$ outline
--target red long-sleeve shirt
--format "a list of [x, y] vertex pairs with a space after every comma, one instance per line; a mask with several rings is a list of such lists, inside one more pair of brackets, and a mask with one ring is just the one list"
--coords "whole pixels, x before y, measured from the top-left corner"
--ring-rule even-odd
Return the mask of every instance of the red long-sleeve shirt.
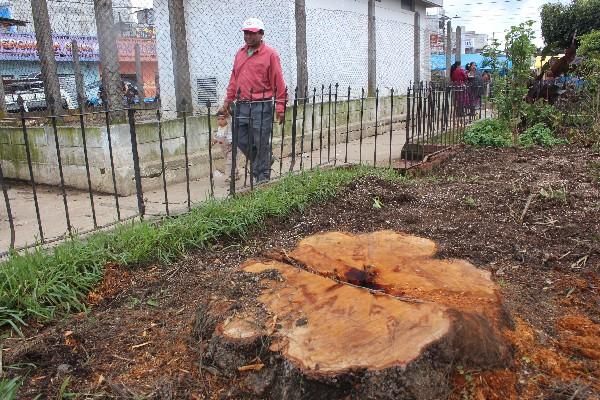
[[[236, 54], [230, 80], [227, 89], [227, 95], [225, 101], [228, 105], [237, 98], [238, 89], [241, 90], [240, 99], [246, 100], [262, 100], [264, 91], [264, 98], [269, 99], [274, 96], [274, 91], [276, 88], [276, 112], [283, 113], [285, 107], [286, 97], [286, 88], [279, 55], [275, 49], [263, 43], [262, 42], [258, 49], [255, 49], [252, 55], [248, 57], [248, 45], [242, 47]], [[252, 99], [251, 98], [251, 88], [252, 90]]]

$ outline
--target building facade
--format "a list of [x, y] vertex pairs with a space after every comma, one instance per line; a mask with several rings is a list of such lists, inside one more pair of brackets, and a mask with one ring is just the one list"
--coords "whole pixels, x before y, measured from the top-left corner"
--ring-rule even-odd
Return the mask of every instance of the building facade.
[[[219, 103], [223, 100], [236, 51], [243, 46], [242, 23], [247, 17], [259, 17], [266, 25], [265, 41], [279, 52], [288, 89], [296, 87], [296, 44], [294, 0], [229, 0], [217, 2], [212, 0], [183, 0], [192, 96], [195, 108], [201, 108], [207, 99]], [[307, 63], [310, 95], [314, 94], [314, 87], [318, 98], [322, 90], [327, 93], [330, 85], [339, 84], [339, 96], [347, 97], [347, 86], [353, 87], [352, 97], [359, 97], [362, 87], [367, 88], [368, 0], [306, 0]], [[383, 95], [392, 89], [404, 91], [417, 74], [421, 80], [429, 79], [429, 39], [426, 33], [426, 7], [441, 6], [442, 1], [400, 0], [380, 0], [375, 3], [377, 85]], [[168, 0], [154, 0], [161, 98], [164, 109], [175, 109], [175, 83], [172, 58]], [[415, 43], [420, 45], [415, 53]]]

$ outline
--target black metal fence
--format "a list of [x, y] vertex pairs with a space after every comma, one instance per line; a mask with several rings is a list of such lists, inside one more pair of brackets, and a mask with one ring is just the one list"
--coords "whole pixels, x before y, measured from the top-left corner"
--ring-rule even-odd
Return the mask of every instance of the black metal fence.
[[89, 109], [79, 106], [78, 113], [69, 115], [30, 116], [22, 105], [19, 118], [3, 119], [0, 128], [0, 149], [5, 148], [0, 166], [0, 183], [6, 218], [0, 221], [0, 256], [10, 251], [58, 241], [104, 228], [128, 220], [172, 215], [189, 210], [197, 203], [213, 197], [231, 196], [253, 189], [256, 185], [294, 172], [341, 164], [364, 164], [395, 168], [408, 168], [420, 162], [429, 154], [460, 142], [467, 123], [490, 116], [485, 88], [478, 86], [414, 83], [403, 93], [393, 89], [379, 90], [369, 96], [363, 88], [359, 98], [351, 98], [352, 89], [335, 85], [298, 89], [289, 94], [282, 116], [277, 114], [274, 99], [259, 95], [254, 99], [237, 99], [230, 111], [231, 137], [221, 135], [228, 128], [218, 127], [217, 108], [208, 101], [204, 113], [191, 113], [174, 110], [136, 108], [111, 109], [105, 101], [103, 108]]

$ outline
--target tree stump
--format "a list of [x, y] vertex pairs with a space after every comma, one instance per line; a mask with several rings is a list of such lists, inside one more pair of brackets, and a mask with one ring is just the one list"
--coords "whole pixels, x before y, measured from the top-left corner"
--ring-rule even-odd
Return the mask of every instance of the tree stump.
[[508, 366], [511, 359], [510, 350], [500, 332], [508, 321], [501, 304], [498, 287], [490, 278], [489, 272], [478, 269], [466, 261], [435, 259], [436, 245], [430, 240], [391, 231], [383, 231], [361, 235], [333, 232], [315, 235], [302, 240], [294, 251], [269, 255], [269, 259], [248, 261], [240, 269], [246, 273], [259, 274], [263, 288], [258, 298], [265, 311], [253, 306], [231, 312], [204, 310], [202, 320], [208, 315], [219, 322], [204, 325], [202, 336], [209, 339], [204, 362], [212, 364], [222, 374], [239, 380], [241, 389], [250, 398], [289, 399], [442, 399], [449, 394], [449, 378], [455, 365], [460, 364], [467, 368], [492, 368]]

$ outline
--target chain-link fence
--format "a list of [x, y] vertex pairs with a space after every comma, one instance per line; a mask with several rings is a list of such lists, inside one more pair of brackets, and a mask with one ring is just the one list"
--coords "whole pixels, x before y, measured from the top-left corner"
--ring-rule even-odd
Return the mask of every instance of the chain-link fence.
[[[76, 108], [80, 99], [88, 106], [101, 105], [103, 92], [115, 101], [121, 95], [124, 102], [152, 104], [160, 97], [163, 110], [177, 110], [177, 99], [185, 98], [192, 110], [202, 110], [208, 99], [214, 104], [222, 103], [236, 51], [244, 45], [241, 24], [249, 16], [260, 17], [266, 25], [265, 41], [279, 52], [287, 86], [294, 89], [297, 85], [296, 7], [297, 0], [237, 0], [219, 1], [154, 0], [149, 9], [143, 8], [144, 3], [120, 0], [0, 0], [0, 8], [13, 19], [25, 24], [0, 28], [0, 60], [8, 102], [14, 105], [19, 94], [26, 99], [25, 106], [29, 112], [29, 97], [43, 98], [45, 80], [42, 66], [50, 55], [40, 48], [40, 27], [52, 35], [52, 50], [55, 66], [60, 92], [68, 108]], [[309, 88], [338, 83], [342, 87], [356, 88], [351, 97], [358, 98], [361, 87], [367, 87], [368, 63], [368, 1], [357, 0], [344, 2], [308, 0], [305, 5], [306, 55]], [[405, 88], [413, 80], [427, 80], [429, 76], [428, 40], [424, 22], [425, 10], [423, 4], [418, 11], [422, 23], [415, 28], [415, 15], [403, 1], [375, 2], [376, 81], [379, 88]], [[77, 44], [80, 62], [76, 68], [72, 48], [74, 40]], [[47, 25], [41, 25], [45, 17], [37, 4], [46, 4], [48, 18]], [[111, 57], [116, 57], [114, 71], [110, 72]], [[109, 42], [102, 51], [103, 36], [107, 36]], [[76, 88], [79, 74], [83, 88]], [[108, 80], [117, 81], [105, 89]], [[44, 107], [32, 104], [33, 111]], [[136, 64], [136, 46], [140, 61]], [[415, 36], [419, 45], [415, 52]], [[19, 109], [13, 106], [8, 111]]]
[[[406, 134], [403, 120], [422, 121], [424, 111], [408, 117], [406, 94], [412, 81], [429, 79], [428, 38], [418, 19], [425, 16], [424, 6], [416, 13], [406, 9], [406, 1], [374, 3], [375, 25], [370, 36], [367, 1], [313, 1], [289, 0], [206, 1], [154, 0], [152, 9], [123, 0], [0, 0], [0, 7], [10, 7], [11, 26], [0, 29], [0, 61], [3, 78], [4, 116], [0, 122], [0, 174], [4, 199], [0, 206], [0, 233], [0, 253], [10, 247], [29, 247], [37, 241], [44, 243], [101, 228], [127, 219], [164, 215], [185, 210], [211, 196], [220, 197], [244, 188], [252, 189], [255, 179], [280, 175], [329, 164], [373, 162], [388, 165], [401, 157], [404, 145], [419, 136]], [[218, 130], [215, 113], [223, 103], [236, 52], [243, 46], [242, 22], [251, 15], [265, 22], [265, 41], [279, 52], [288, 95], [283, 124], [278, 126], [268, 97], [261, 115], [272, 114], [263, 127], [270, 133], [257, 139], [269, 145], [269, 157], [254, 160], [251, 150], [256, 143], [231, 143], [241, 180], [236, 180], [221, 146], [213, 143]], [[296, 33], [306, 31], [306, 58], [299, 52]], [[307, 79], [299, 88], [297, 66], [306, 65]], [[427, 106], [443, 115], [443, 102], [430, 99]], [[368, 64], [375, 65], [374, 82], [370, 81]], [[232, 109], [246, 107], [241, 97]], [[303, 10], [307, 19], [297, 18], [298, 9]], [[258, 164], [264, 176], [253, 175]], [[233, 125], [247, 117], [234, 116]]]

